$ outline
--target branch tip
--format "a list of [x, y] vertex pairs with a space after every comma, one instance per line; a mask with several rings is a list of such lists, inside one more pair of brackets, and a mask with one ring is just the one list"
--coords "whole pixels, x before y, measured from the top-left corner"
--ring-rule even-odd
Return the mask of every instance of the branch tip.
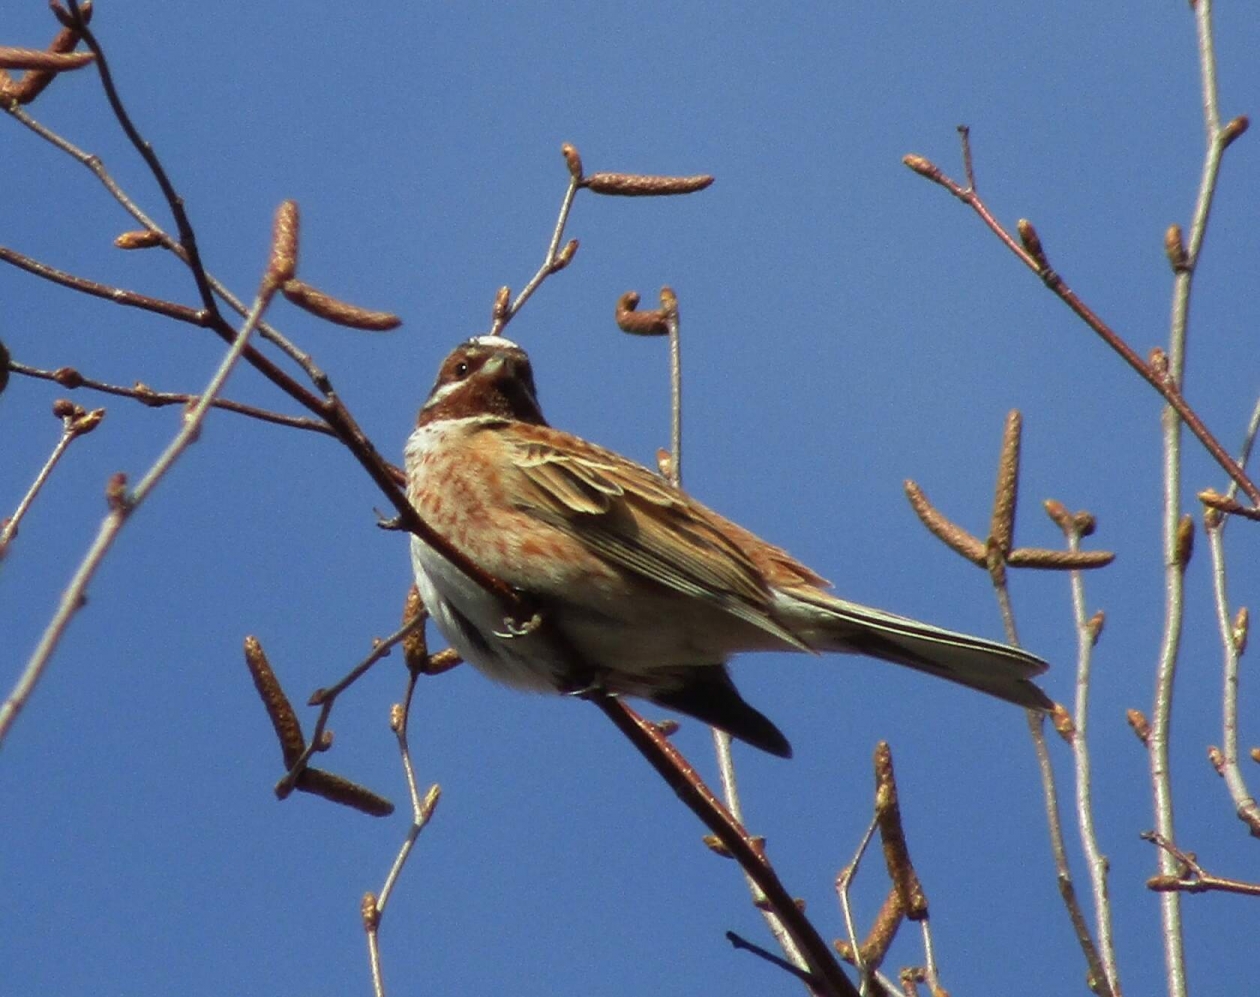
[[1055, 703], [1051, 715], [1052, 724], [1059, 735], [1068, 745], [1075, 743], [1076, 726], [1070, 713], [1062, 703]]
[[1180, 225], [1174, 223], [1167, 228], [1164, 240], [1165, 252], [1174, 273], [1181, 273], [1190, 271], [1188, 254], [1184, 242], [1182, 229]]
[[1017, 223], [1017, 230], [1023, 247], [1036, 263], [1042, 272], [1048, 271], [1050, 267], [1045, 252], [1038, 234], [1030, 220], [1021, 218]]
[[127, 489], [127, 475], [120, 471], [114, 473], [107, 482], [105, 490], [105, 496], [108, 508], [112, 511], [125, 513], [130, 509], [132, 501]]
[[1240, 115], [1228, 122], [1221, 130], [1218, 135], [1218, 139], [1222, 151], [1245, 133], [1249, 126], [1249, 118], [1245, 115]]
[[903, 164], [918, 174], [936, 183], [942, 183], [942, 174], [939, 168], [925, 157], [915, 154], [908, 154], [902, 157]]
[[1150, 731], [1149, 723], [1144, 713], [1140, 710], [1131, 708], [1126, 711], [1126, 720], [1143, 746], [1148, 746]]
[[115, 247], [124, 250], [135, 250], [155, 247], [162, 245], [159, 233], [148, 229], [126, 231], [121, 233], [112, 241]]
[[380, 910], [377, 903], [377, 898], [374, 892], [368, 890], [362, 899], [360, 907], [361, 918], [365, 931], [370, 932], [376, 931], [380, 922]]
[[573, 144], [569, 143], [564, 143], [561, 147], [561, 151], [566, 163], [569, 172], [573, 180], [580, 182], [583, 180], [583, 164], [579, 152]]
[[1244, 654], [1247, 646], [1249, 626], [1249, 611], [1247, 607], [1240, 607], [1235, 616], [1231, 630], [1231, 640], [1236, 654], [1240, 656]]
[[506, 321], [509, 315], [511, 300], [511, 289], [504, 284], [497, 292], [492, 308], [492, 323], [499, 324]]
[[1089, 619], [1086, 624], [1086, 630], [1092, 646], [1096, 646], [1104, 629], [1105, 621], [1105, 613], [1101, 610], [1097, 610]]
[[1192, 516], [1188, 514], [1183, 514], [1177, 526], [1174, 551], [1175, 562], [1181, 571], [1185, 571], [1190, 561], [1193, 552], [1194, 538], [1194, 521]]
[[571, 262], [579, 246], [579, 240], [575, 239], [571, 239], [566, 244], [556, 255], [550, 266], [550, 272], [555, 273], [567, 267]]

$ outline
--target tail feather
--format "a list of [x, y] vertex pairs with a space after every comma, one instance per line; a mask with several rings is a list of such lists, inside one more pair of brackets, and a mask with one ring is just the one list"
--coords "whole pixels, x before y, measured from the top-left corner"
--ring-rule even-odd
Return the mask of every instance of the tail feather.
[[993, 641], [943, 629], [866, 606], [842, 600], [815, 590], [792, 592], [791, 629], [814, 650], [861, 654], [893, 662], [958, 683], [1029, 709], [1049, 711], [1055, 704], [1030, 678], [1047, 670], [1047, 662], [1023, 650]]
[[792, 750], [788, 740], [772, 722], [744, 700], [734, 685], [726, 668], [720, 665], [694, 667], [687, 670], [685, 683], [678, 688], [653, 692], [651, 700], [661, 706], [690, 715], [737, 738], [778, 757], [791, 758]]

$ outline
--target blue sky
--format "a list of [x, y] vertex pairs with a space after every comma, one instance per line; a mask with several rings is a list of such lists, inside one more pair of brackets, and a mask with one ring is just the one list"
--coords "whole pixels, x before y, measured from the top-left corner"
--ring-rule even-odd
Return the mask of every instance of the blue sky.
[[[1161, 236], [1191, 211], [1204, 145], [1194, 30], [1187, 4], [751, 4], [310, 5], [101, 3], [96, 22], [127, 104], [185, 197], [211, 271], [245, 295], [258, 284], [276, 203], [292, 197], [303, 207], [302, 276], [331, 292], [405, 317], [390, 336], [336, 330], [280, 303], [269, 317], [316, 357], [373, 440], [395, 460], [441, 358], [458, 339], [485, 329], [497, 286], [520, 287], [539, 264], [567, 178], [558, 146], [575, 142], [589, 169], [715, 174], [716, 184], [692, 198], [648, 201], [578, 197], [569, 232], [583, 243], [571, 268], [547, 283], [510, 329], [532, 353], [542, 402], [552, 422], [646, 462], [669, 437], [665, 344], [620, 335], [611, 318], [619, 294], [674, 286], [684, 327], [686, 482], [694, 495], [807, 561], [853, 599], [995, 638], [1002, 632], [989, 581], [924, 533], [901, 495], [905, 477], [976, 533], [985, 528], [1003, 419], [1011, 407], [1025, 412], [1020, 544], [1062, 543], [1038, 505], [1047, 496], [1094, 512], [1116, 565], [1087, 579], [1089, 607], [1107, 611], [1093, 689], [1097, 812], [1112, 879], [1122, 983], [1133, 994], [1160, 988], [1157, 902], [1141, 885], [1155, 870], [1145, 755], [1123, 721], [1126, 707], [1149, 709], [1161, 614], [1158, 400], [959, 205], [900, 164], [913, 151], [961, 176], [955, 125], [971, 125], [980, 191], [1002, 220], [1034, 219], [1055, 268], [1142, 353], [1166, 342], [1171, 282]], [[257, 634], [295, 700], [341, 674], [395, 625], [410, 575], [404, 540], [373, 525], [382, 500], [356, 465], [330, 441], [219, 414], [122, 535], [1, 757], [0, 950], [5, 994], [346, 993], [369, 989], [357, 901], [384, 879], [407, 819], [373, 820], [310, 798], [274, 801], [279, 755], [241, 660], [243, 636]], [[504, 691], [466, 668], [421, 684], [412, 726], [419, 777], [445, 790], [381, 929], [390, 993], [791, 993], [797, 984], [722, 940], [726, 929], [767, 941], [736, 869], [702, 849], [699, 824], [591, 706]], [[952, 992], [1063, 993], [1085, 973], [1056, 890], [1031, 749], [1019, 711], [876, 662], [765, 656], [736, 663], [738, 685], [794, 742], [791, 763], [736, 748], [749, 823], [826, 938], [843, 933], [831, 885], [869, 819], [874, 743], [892, 742], [910, 846], [930, 896], [939, 965]], [[3, 684], [15, 678], [101, 518], [103, 482], [118, 469], [137, 479], [177, 428], [178, 413], [77, 392], [80, 404], [107, 406], [104, 425], [70, 450], [0, 569]], [[173, 391], [201, 388], [223, 349], [209, 335], [2, 270], [0, 336], [21, 362]], [[193, 304], [194, 290], [173, 260], [110, 248], [128, 220], [85, 170], [5, 119], [0, 243], [85, 276]], [[1256, 392], [1256, 136], [1230, 148], [1193, 298], [1187, 395], [1229, 449], [1237, 447]], [[1204, 754], [1219, 739], [1220, 657], [1202, 534], [1191, 568], [1173, 753], [1180, 839], [1215, 873], [1255, 878], [1243, 827]], [[402, 690], [402, 665], [389, 658], [336, 710], [331, 768], [406, 800], [386, 711]], [[1184, 901], [1191, 985], [1200, 992], [1242, 992], [1259, 917], [1254, 900], [1209, 894]], [[57, 82], [32, 109], [41, 120], [97, 154], [144, 207], [166, 216], [87, 72]], [[65, 390], [15, 377], [1, 400], [0, 510], [11, 511], [59, 432], [48, 408]], [[1075, 652], [1066, 577], [1015, 573], [1012, 589], [1023, 642], [1053, 663], [1046, 689], [1068, 699]], [[1220, 5], [1217, 38], [1223, 116], [1258, 111], [1260, 23], [1243, 5]], [[1244, 604], [1260, 589], [1257, 527], [1239, 522], [1227, 530], [1232, 597]], [[0, 42], [40, 46], [52, 31], [44, 2], [9, 0]], [[1185, 493], [1226, 485], [1222, 473], [1188, 442]], [[229, 381], [228, 396], [281, 407], [272, 387], [246, 369]], [[856, 887], [859, 920], [873, 917], [887, 884], [873, 862]], [[707, 731], [686, 722], [677, 744], [711, 773]], [[1242, 739], [1257, 743], [1255, 680], [1244, 669]], [[905, 929], [889, 968], [922, 958], [914, 932]], [[1062, 793], [1070, 795], [1068, 750], [1053, 742]], [[1075, 830], [1067, 829], [1079, 891], [1087, 893]]]

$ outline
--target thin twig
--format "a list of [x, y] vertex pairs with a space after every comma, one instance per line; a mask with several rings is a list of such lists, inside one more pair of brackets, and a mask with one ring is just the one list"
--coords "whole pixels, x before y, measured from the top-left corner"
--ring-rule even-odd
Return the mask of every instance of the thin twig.
[[[318, 385], [324, 397], [315, 396], [253, 347], [245, 347], [244, 359], [267, 379], [326, 422], [376, 484], [397, 512], [396, 526], [418, 536], [441, 553], [476, 584], [499, 600], [511, 620], [530, 619], [536, 612], [522, 595], [482, 569], [422, 519], [400, 489], [393, 468], [385, 462], [336, 394], [325, 383]], [[206, 308], [199, 315], [203, 323], [229, 344], [235, 338], [234, 330], [222, 317], [214, 303], [209, 278], [199, 256], [189, 217], [150, 145], [140, 135], [128, 115], [115, 88], [98, 41], [86, 27], [78, 5], [71, 0], [72, 24], [95, 54], [103, 87], [116, 119], [158, 183], [177, 224], [185, 263], [191, 270]]]
[[[11, 360], [8, 368], [15, 373], [38, 379], [53, 381], [71, 389], [81, 387], [116, 396], [131, 398], [149, 407], [160, 407], [177, 404], [184, 405], [196, 404], [199, 395], [158, 391], [139, 383], [132, 387], [110, 384], [84, 376], [72, 368], [42, 369]], [[315, 419], [278, 413], [226, 399], [215, 398], [211, 407], [240, 414], [260, 421], [327, 435], [335, 435], [325, 423]]]
[[[575, 171], [569, 152], [573, 147], [566, 145], [562, 150], [570, 165], [570, 181], [563, 199], [543, 263], [508, 308], [497, 310], [488, 334], [499, 335], [507, 324], [520, 310], [547, 277], [566, 265], [576, 247], [576, 243], [571, 243], [573, 251], [566, 246], [567, 259], [557, 267], [561, 258], [560, 245], [576, 193], [582, 184], [580, 158]], [[572, 157], [576, 157], [575, 149]]]
[[1086, 959], [1090, 988], [1100, 995], [1111, 994], [1110, 983], [1077, 896], [1068, 863], [1057, 790], [1044, 732], [1045, 714], [1028, 711], [1028, 722], [1040, 771], [1058, 887], [1078, 942]]
[[185, 416], [182, 427], [130, 494], [125, 494], [122, 480], [110, 502], [110, 510], [102, 522], [96, 537], [62, 595], [57, 609], [9, 696], [0, 708], [0, 744], [4, 739], [20, 712], [24, 708], [71, 619], [83, 604], [87, 586], [133, 510], [141, 505], [175, 461], [195, 439], [210, 407], [237, 362], [245, 351], [250, 334], [270, 301], [272, 289], [264, 287], [231, 346], [216, 369], [199, 401]]
[[[63, 428], [61, 436], [12, 515], [5, 521], [0, 529], [0, 560], [4, 557], [9, 545], [17, 534], [20, 523], [54, 468], [74, 440], [94, 428], [104, 416], [104, 409], [99, 409], [92, 413], [83, 413], [82, 409], [75, 405], [75, 410], [62, 416]], [[90, 414], [93, 418], [90, 424], [86, 421]], [[9, 369], [14, 369], [11, 361]]]
[[1177, 867], [1176, 872], [1152, 877], [1147, 881], [1148, 888], [1158, 892], [1184, 892], [1195, 893], [1218, 891], [1260, 897], [1260, 884], [1212, 875], [1205, 871], [1192, 853], [1185, 852], [1157, 833], [1148, 831], [1141, 834], [1142, 839], [1152, 842], [1174, 861]]
[[1260, 837], [1260, 808], [1245, 782], [1239, 763], [1238, 710], [1238, 694], [1240, 649], [1234, 621], [1229, 606], [1223, 538], [1224, 515], [1209, 509], [1204, 517], [1212, 565], [1213, 592], [1223, 653], [1222, 745], [1218, 769], [1226, 784], [1238, 816], [1248, 827], [1253, 836]]
[[[1163, 412], [1164, 464], [1164, 496], [1162, 526], [1166, 592], [1164, 633], [1159, 657], [1148, 747], [1153, 792], [1156, 832], [1169, 843], [1175, 843], [1170, 747], [1172, 700], [1184, 610], [1184, 559], [1179, 555], [1178, 532], [1181, 525], [1181, 439], [1180, 408], [1173, 406]], [[1183, 382], [1186, 330], [1193, 277], [1206, 234], [1222, 156], [1233, 137], [1220, 121], [1210, 0], [1201, 0], [1193, 6], [1199, 51], [1206, 146], [1200, 183], [1187, 244], [1185, 265], [1175, 269], [1166, 382], [1179, 398]], [[1164, 892], [1160, 899], [1165, 959], [1170, 997], [1186, 997], [1187, 987], [1179, 892]], [[1260, 495], [1240, 467], [1232, 462], [1223, 466], [1255, 506], [1260, 506]], [[1160, 869], [1165, 876], [1173, 874], [1177, 860], [1165, 849], [1160, 852]], [[1242, 478], [1232, 473], [1230, 464]]]
[[382, 997], [384, 992], [378, 937], [380, 922], [395, 885], [419, 835], [431, 818], [439, 800], [441, 791], [437, 784], [432, 785], [422, 798], [419, 791], [407, 738], [407, 727], [416, 683], [421, 671], [410, 667], [403, 700], [392, 708], [390, 722], [397, 739], [405, 778], [412, 807], [412, 822], [378, 895], [368, 894], [364, 899], [363, 918], [368, 939], [369, 955], [375, 995]]
[[727, 939], [735, 949], [748, 951], [775, 966], [802, 980], [808, 986], [812, 985], [813, 979], [807, 971], [760, 946], [744, 938], [733, 931], [727, 930], [726, 935]]
[[661, 304], [669, 331], [671, 407], [671, 470], [670, 479], [675, 486], [681, 488], [682, 482], [682, 372], [680, 320], [677, 297], [671, 288], [667, 286], [661, 290]]
[[[1109, 862], [1100, 849], [1094, 823], [1091, 758], [1088, 741], [1092, 654], [1098, 635], [1097, 627], [1087, 613], [1083, 575], [1079, 572], [1071, 572], [1070, 585], [1078, 645], [1075, 700], [1073, 714], [1074, 733], [1071, 742], [1076, 772], [1076, 803], [1078, 826], [1092, 891], [1099, 955], [1113, 995], [1120, 997], [1121, 993], [1113, 933], [1112, 914], [1107, 881]], [[1069, 550], [1076, 551], [1080, 548], [1081, 533], [1079, 517], [1064, 517], [1063, 524]]]
[[[1043, 713], [1029, 710], [1027, 719], [1037, 761], [1059, 891], [1086, 961], [1091, 983], [1100, 997], [1115, 997], [1075, 891], [1067, 858], [1057, 786], [1045, 736]], [[1002, 537], [1010, 537], [1017, 500], [1019, 419], [1008, 416], [999, 465], [991, 523], [992, 536], [983, 545], [984, 559], [979, 565], [987, 568], [992, 580], [1008, 644], [1019, 646], [1018, 633], [1007, 582], [1006, 561], [1001, 548]], [[906, 491], [916, 512], [932, 532], [967, 559], [976, 563], [972, 555], [980, 541], [950, 522], [932, 506], [914, 482], [906, 482]]]
[[155, 298], [80, 277], [41, 262], [7, 247], [0, 246], [0, 261], [10, 264], [44, 279], [83, 293], [111, 301], [116, 304], [153, 312], [175, 320], [201, 327], [209, 325], [209, 319], [205, 312], [172, 302]]
[[856, 875], [866, 851], [870, 844], [879, 825], [877, 816], [872, 818], [855, 851], [853, 858], [841, 871], [836, 878], [835, 887], [855, 967], [859, 970], [860, 985], [864, 984], [866, 978], [873, 969], [866, 966], [863, 956], [863, 948], [858, 938], [850, 894], [851, 884]]
[[782, 885], [772, 867], [758, 851], [745, 829], [735, 821], [686, 761], [657, 730], [618, 699], [591, 692], [588, 696], [606, 714], [682, 800], [721, 842], [755, 882], [800, 949], [812, 978], [811, 985], [817, 993], [858, 997], [858, 992], [838, 964], [827, 945]]
[[410, 635], [418, 626], [423, 627], [426, 616], [422, 615], [405, 623], [397, 630], [385, 638], [374, 642], [372, 651], [332, 686], [317, 689], [311, 696], [308, 705], [318, 705], [320, 709], [309, 743], [304, 751], [291, 765], [289, 770], [276, 786], [276, 793], [282, 798], [288, 795], [313, 754], [319, 751], [330, 716], [338, 696], [365, 674], [379, 661], [390, 654], [392, 648]]
[[[1246, 467], [1253, 449], [1257, 436], [1260, 432], [1260, 398], [1258, 398], [1251, 414], [1237, 460], [1240, 467]], [[1231, 479], [1228, 486], [1225, 498], [1233, 499], [1237, 491], [1237, 483]]]
[[77, 0], [67, 0], [73, 27], [96, 58], [96, 66], [106, 98], [117, 121], [136, 152], [142, 159], [159, 187], [176, 223], [180, 243], [187, 255], [188, 265], [197, 287], [204, 311], [211, 316], [219, 317], [217, 305], [199, 254], [195, 233], [181, 197], [176, 191], [153, 146], [141, 136], [122, 102], [114, 83], [109, 65], [102, 48], [83, 16]]
[[[113, 178], [98, 155], [86, 152], [35, 119], [24, 109], [16, 105], [7, 105], [0, 103], [0, 107], [37, 135], [88, 169], [132, 218], [158, 239], [158, 244], [175, 255], [187, 265], [188, 257], [180, 243], [161, 228], [123, 189]], [[298, 348], [272, 325], [266, 322], [259, 322], [257, 331], [263, 338], [273, 343], [300, 366], [319, 390], [324, 392], [332, 390], [327, 375], [315, 364], [310, 356]], [[241, 317], [247, 314], [247, 306], [207, 270], [206, 277], [212, 289]]]
[[1043, 283], [1091, 328], [1173, 407], [1214, 459], [1256, 505], [1260, 505], [1260, 489], [1233, 460], [1182, 396], [1178, 385], [1157, 371], [1143, 359], [1105, 322], [1076, 295], [1057, 272], [1048, 266], [1043, 255], [1035, 255], [1027, 249], [999, 223], [973, 188], [964, 188], [924, 157], [908, 154], [903, 161], [914, 171], [943, 187], [959, 200], [971, 207], [984, 223], [1026, 266], [1039, 276]]
[[[682, 376], [680, 320], [677, 296], [668, 285], [661, 292], [661, 307], [669, 334], [671, 407], [670, 457], [666, 476], [675, 487], [682, 487]], [[729, 734], [716, 728], [711, 728], [726, 807], [736, 822], [742, 826], [744, 822]], [[808, 979], [808, 974], [803, 974], [807, 964], [798, 946], [773, 910], [764, 905], [764, 897], [752, 876], [745, 870], [744, 875], [755, 903], [760, 909], [769, 930], [798, 974]]]

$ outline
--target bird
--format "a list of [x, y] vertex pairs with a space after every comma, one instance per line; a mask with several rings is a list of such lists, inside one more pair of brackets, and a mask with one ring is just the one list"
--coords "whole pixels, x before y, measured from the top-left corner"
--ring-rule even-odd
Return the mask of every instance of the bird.
[[[529, 356], [518, 344], [497, 334], [462, 341], [445, 359], [405, 446], [406, 493], [417, 513], [457, 556], [412, 534], [410, 551], [416, 586], [436, 626], [456, 653], [493, 680], [528, 691], [632, 696], [696, 718], [774, 756], [791, 757], [791, 744], [775, 724], [741, 697], [726, 665], [734, 653], [759, 651], [836, 652], [869, 656], [935, 675], [1034, 711], [1050, 711], [1054, 704], [1031, 679], [1046, 669], [1046, 662], [1022, 649], [948, 630], [833, 596], [828, 581], [785, 552], [706, 507], [655, 471], [547, 423], [540, 408]], [[460, 557], [515, 590], [535, 612], [526, 623], [505, 616], [504, 601], [458, 563]]]

